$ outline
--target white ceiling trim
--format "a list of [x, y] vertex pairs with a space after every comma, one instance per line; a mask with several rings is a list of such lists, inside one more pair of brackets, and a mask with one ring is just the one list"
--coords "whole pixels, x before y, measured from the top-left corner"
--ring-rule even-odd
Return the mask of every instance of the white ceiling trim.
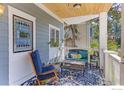
[[99, 17], [99, 14], [95, 15], [90, 15], [84, 16], [72, 17], [63, 19], [63, 21], [67, 23], [68, 24], [79, 24], [90, 20], [95, 18]]
[[61, 21], [61, 18], [60, 18], [55, 14], [47, 8], [47, 7], [40, 3], [36, 3], [34, 4], [43, 10], [48, 14], [56, 19], [62, 23], [64, 23], [62, 19]]

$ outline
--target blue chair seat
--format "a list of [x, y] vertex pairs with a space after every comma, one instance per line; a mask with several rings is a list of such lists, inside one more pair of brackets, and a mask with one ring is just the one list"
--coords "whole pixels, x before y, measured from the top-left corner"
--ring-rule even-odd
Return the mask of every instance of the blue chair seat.
[[47, 71], [55, 70], [55, 67], [53, 65], [49, 65], [51, 66], [42, 67], [42, 73], [49, 72]]
[[40, 80], [44, 80], [49, 79], [55, 76], [55, 73], [53, 72], [45, 75], [38, 75], [38, 79]]

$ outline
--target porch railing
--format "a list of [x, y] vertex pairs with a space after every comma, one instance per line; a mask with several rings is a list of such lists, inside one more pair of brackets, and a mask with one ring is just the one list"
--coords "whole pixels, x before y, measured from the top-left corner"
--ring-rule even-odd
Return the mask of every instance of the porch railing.
[[122, 77], [121, 75], [122, 65], [124, 65], [121, 61], [121, 58], [119, 57], [117, 52], [105, 50], [104, 52], [103, 50], [104, 56], [103, 54], [104, 58], [104, 71], [105, 75], [104, 73], [105, 77], [105, 80], [107, 85], [121, 85], [122, 81], [121, 83]]

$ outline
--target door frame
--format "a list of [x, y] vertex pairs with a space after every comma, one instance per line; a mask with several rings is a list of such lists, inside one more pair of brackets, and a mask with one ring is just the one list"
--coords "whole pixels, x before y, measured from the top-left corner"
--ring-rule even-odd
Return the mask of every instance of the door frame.
[[[50, 28], [52, 28], [55, 29], [59, 31], [59, 43], [60, 43], [60, 28], [55, 26], [51, 24], [49, 24], [49, 42], [50, 42]], [[54, 58], [54, 57], [51, 57], [51, 53], [50, 54], [51, 50], [54, 50], [54, 53], [53, 53], [54, 56], [54, 53], [56, 53], [58, 48], [58, 47], [50, 47], [50, 44], [49, 44], [49, 60], [51, 60], [51, 58]], [[56, 33], [55, 33], [56, 34]], [[56, 36], [56, 35], [55, 36]]]

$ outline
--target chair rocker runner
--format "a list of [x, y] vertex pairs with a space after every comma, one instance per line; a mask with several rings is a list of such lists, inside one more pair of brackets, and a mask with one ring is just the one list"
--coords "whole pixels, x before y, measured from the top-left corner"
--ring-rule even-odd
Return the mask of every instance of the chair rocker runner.
[[38, 50], [36, 50], [32, 52], [31, 55], [33, 61], [33, 65], [34, 71], [36, 75], [37, 81], [39, 85], [44, 84], [50, 81], [56, 80], [60, 80], [59, 79], [57, 75], [57, 71], [55, 67], [53, 66], [55, 65], [51, 65], [43, 66], [43, 64], [40, 58], [40, 55]]

